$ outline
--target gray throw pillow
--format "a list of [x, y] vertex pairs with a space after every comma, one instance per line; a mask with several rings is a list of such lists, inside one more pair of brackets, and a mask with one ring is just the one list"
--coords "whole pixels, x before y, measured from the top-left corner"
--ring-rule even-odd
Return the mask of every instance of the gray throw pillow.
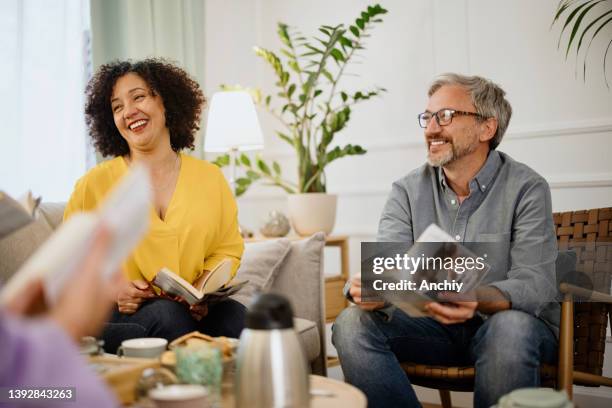
[[289, 253], [291, 248], [290, 242], [286, 239], [272, 240], [245, 244], [245, 250], [242, 257], [241, 264], [237, 272], [236, 279], [250, 281], [240, 291], [230, 297], [246, 306], [248, 306], [256, 294], [269, 288], [279, 271], [282, 264]]
[[52, 227], [47, 223], [46, 219], [38, 214], [35, 220], [24, 227], [0, 240], [0, 284], [5, 283], [46, 240], [52, 235], [53, 231]]
[[324, 293], [324, 286], [322, 274], [323, 254], [325, 243], [325, 233], [319, 232], [308, 238], [291, 242], [291, 251], [282, 266], [270, 289], [276, 292], [288, 295], [292, 305], [294, 316], [317, 322], [321, 320]]

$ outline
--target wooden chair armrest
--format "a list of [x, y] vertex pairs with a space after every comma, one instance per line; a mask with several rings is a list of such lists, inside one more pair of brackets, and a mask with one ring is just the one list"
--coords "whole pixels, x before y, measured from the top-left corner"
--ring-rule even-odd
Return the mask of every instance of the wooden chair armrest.
[[580, 296], [580, 297], [590, 301], [597, 302], [612, 303], [612, 295], [600, 292], [588, 290], [577, 286], [565, 283], [561, 283], [560, 286], [560, 291], [565, 294], [570, 294]]

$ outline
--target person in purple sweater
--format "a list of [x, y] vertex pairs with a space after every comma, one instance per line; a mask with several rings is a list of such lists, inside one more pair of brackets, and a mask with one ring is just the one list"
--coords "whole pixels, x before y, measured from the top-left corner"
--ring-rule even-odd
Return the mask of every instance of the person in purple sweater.
[[86, 258], [75, 277], [65, 289], [57, 303], [52, 308], [46, 308], [42, 282], [35, 282], [4, 310], [0, 310], [0, 395], [0, 407], [13, 407], [25, 405], [24, 400], [9, 399], [11, 391], [24, 389], [31, 388], [74, 387], [74, 399], [70, 401], [53, 401], [42, 399], [27, 402], [27, 407], [90, 407], [114, 407], [119, 405], [110, 391], [96, 374], [87, 366], [87, 362], [81, 357], [76, 343], [83, 336], [98, 334], [111, 311], [120, 284], [121, 274], [117, 272], [115, 280], [107, 281], [102, 277], [99, 268], [108, 251], [109, 232], [101, 228], [97, 233]]

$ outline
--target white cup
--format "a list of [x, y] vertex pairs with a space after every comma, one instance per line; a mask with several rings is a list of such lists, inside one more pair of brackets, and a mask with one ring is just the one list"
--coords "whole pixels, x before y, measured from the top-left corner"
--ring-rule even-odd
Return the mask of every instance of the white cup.
[[568, 398], [565, 392], [555, 390], [548, 388], [525, 388], [515, 390], [505, 396], [501, 397], [497, 405], [492, 408], [573, 408], [573, 404]]
[[166, 349], [168, 342], [166, 339], [160, 338], [136, 338], [123, 341], [117, 351], [117, 355], [120, 356], [142, 358], [158, 358]]
[[208, 393], [205, 387], [201, 385], [187, 384], [176, 384], [153, 389], [149, 391], [149, 397], [155, 404], [159, 408], [205, 408], [210, 407], [207, 397]]

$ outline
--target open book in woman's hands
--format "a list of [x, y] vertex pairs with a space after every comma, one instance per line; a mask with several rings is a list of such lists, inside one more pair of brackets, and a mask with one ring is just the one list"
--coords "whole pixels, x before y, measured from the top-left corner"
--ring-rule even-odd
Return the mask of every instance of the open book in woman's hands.
[[191, 305], [202, 303], [215, 304], [240, 290], [248, 281], [232, 280], [232, 262], [228, 259], [223, 259], [213, 270], [209, 271], [192, 285], [187, 281], [167, 268], [162, 268], [157, 274], [152, 283], [169, 295], [179, 296]]

